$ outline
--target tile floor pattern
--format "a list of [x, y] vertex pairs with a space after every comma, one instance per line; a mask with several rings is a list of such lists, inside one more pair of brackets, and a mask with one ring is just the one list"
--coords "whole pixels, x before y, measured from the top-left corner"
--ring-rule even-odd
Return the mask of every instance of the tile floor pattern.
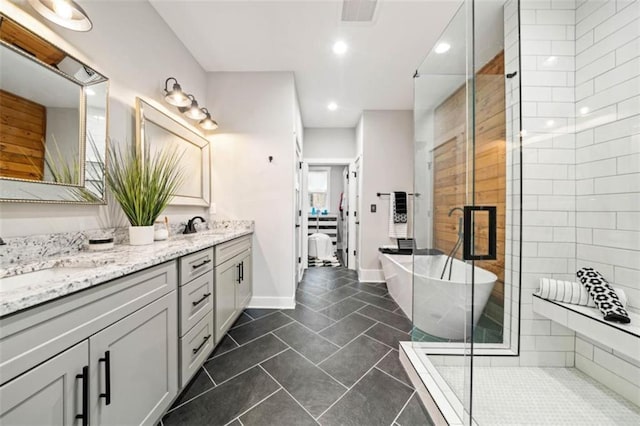
[[248, 309], [240, 317], [162, 420], [163, 426], [182, 425], [222, 425], [299, 426], [310, 425], [415, 426], [432, 424], [398, 359], [398, 341], [410, 339], [411, 324], [388, 294], [385, 284], [359, 283], [354, 272], [341, 267], [308, 269], [298, 289], [296, 308], [291, 310]]

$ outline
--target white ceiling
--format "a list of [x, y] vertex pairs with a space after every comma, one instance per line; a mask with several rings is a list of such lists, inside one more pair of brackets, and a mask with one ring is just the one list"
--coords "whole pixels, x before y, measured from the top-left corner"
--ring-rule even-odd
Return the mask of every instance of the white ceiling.
[[[240, 0], [231, 1], [203, 0], [149, 0], [153, 6], [206, 71], [294, 71], [305, 127], [355, 127], [363, 110], [390, 109], [413, 109], [413, 74], [460, 6], [460, 0], [379, 0], [373, 23], [341, 23], [342, 0], [298, 0], [280, 1]], [[332, 51], [332, 44], [337, 40], [344, 40], [350, 47], [344, 57], [337, 57]], [[327, 104], [333, 100], [340, 106], [336, 112], [328, 111]]]

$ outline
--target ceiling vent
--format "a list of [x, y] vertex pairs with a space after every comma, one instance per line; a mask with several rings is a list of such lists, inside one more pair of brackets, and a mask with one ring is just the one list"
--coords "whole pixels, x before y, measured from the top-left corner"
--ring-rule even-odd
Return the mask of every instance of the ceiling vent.
[[377, 4], [377, 0], [343, 0], [342, 15], [342, 22], [371, 22], [374, 16]]

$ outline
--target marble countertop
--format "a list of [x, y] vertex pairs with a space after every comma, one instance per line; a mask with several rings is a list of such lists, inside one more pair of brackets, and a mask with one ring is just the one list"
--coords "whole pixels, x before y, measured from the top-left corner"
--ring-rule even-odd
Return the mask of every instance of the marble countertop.
[[[117, 245], [112, 249], [104, 251], [82, 251], [75, 254], [50, 258], [0, 269], [0, 317], [8, 315], [106, 282], [191, 253], [252, 233], [252, 229], [216, 229], [199, 232], [195, 234], [173, 236], [165, 241], [158, 241], [151, 245], [143, 246], [133, 246], [126, 244]], [[39, 281], [35, 276], [31, 283], [28, 279], [28, 273], [52, 268], [56, 268], [56, 274], [52, 274], [46, 281]], [[19, 283], [9, 277], [24, 276]]]

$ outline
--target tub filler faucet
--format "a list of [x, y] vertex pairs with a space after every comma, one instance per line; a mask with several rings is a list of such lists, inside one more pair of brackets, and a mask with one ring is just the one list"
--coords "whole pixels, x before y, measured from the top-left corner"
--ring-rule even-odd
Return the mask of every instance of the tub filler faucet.
[[[448, 265], [449, 269], [448, 279], [451, 280], [453, 263], [452, 259], [455, 255], [461, 246], [464, 234], [463, 227], [463, 216], [460, 216], [458, 223], [458, 230], [457, 234], [458, 236], [457, 240], [453, 248], [448, 255], [443, 269], [441, 275], [440, 279], [443, 279], [446, 271]], [[450, 218], [454, 212], [457, 211], [464, 213], [463, 209], [459, 207], [454, 207], [447, 213]]]

